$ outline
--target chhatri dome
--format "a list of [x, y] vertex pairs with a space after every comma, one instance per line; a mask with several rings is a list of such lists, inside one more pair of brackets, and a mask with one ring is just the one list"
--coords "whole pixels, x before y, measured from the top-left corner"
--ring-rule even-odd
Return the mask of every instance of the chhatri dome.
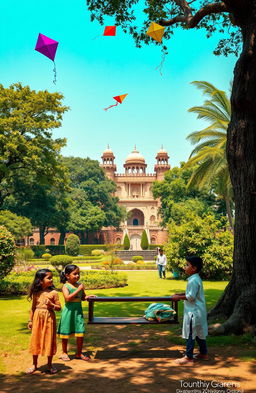
[[104, 156], [114, 155], [113, 154], [113, 152], [110, 148], [108, 144], [107, 149], [104, 150], [103, 155]]
[[136, 149], [136, 144], [134, 148], [134, 149], [127, 157], [125, 161], [125, 164], [145, 164], [145, 159], [141, 153]]

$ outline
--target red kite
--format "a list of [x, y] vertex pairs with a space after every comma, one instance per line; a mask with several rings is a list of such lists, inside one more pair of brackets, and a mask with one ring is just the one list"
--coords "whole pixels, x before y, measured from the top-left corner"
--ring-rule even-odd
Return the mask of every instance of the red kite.
[[106, 108], [104, 108], [105, 111], [115, 106], [117, 106], [117, 105], [122, 103], [125, 98], [128, 94], [125, 94], [121, 95], [112, 97], [116, 100], [116, 104], [114, 104]]

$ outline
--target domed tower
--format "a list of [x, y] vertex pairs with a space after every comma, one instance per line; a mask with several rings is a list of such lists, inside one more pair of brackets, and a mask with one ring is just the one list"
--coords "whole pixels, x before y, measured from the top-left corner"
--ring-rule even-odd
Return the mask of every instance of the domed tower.
[[135, 146], [133, 151], [128, 155], [125, 161], [124, 167], [125, 169], [125, 174], [129, 175], [130, 174], [137, 175], [146, 173], [146, 169], [147, 165], [145, 162], [145, 159], [142, 154], [141, 155]]
[[163, 180], [164, 178], [164, 173], [171, 168], [170, 167], [168, 160], [169, 158], [167, 151], [163, 149], [163, 145], [160, 150], [158, 152], [156, 158], [157, 163], [156, 164], [154, 168], [155, 172], [157, 176], [157, 180]]
[[103, 153], [102, 157], [102, 162], [101, 166], [104, 170], [107, 176], [108, 177], [113, 180], [114, 180], [115, 173], [116, 169], [116, 166], [114, 162], [115, 157], [112, 150], [108, 147], [110, 146], [108, 145], [106, 150]]

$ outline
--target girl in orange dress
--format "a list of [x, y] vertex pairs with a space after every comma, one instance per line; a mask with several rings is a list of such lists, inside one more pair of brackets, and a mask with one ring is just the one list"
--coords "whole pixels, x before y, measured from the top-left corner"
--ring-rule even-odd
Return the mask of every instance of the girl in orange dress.
[[29, 351], [33, 356], [33, 365], [27, 370], [27, 374], [33, 374], [37, 369], [38, 355], [48, 356], [48, 366], [47, 371], [52, 374], [54, 374], [58, 371], [52, 365], [52, 360], [53, 356], [56, 352], [57, 347], [56, 344], [56, 320], [54, 311], [60, 311], [61, 307], [57, 291], [54, 290], [52, 272], [48, 269], [41, 269], [35, 273], [35, 277], [30, 289], [28, 297], [32, 300], [32, 305], [30, 313], [30, 318], [28, 322], [28, 329], [32, 330], [31, 335]]

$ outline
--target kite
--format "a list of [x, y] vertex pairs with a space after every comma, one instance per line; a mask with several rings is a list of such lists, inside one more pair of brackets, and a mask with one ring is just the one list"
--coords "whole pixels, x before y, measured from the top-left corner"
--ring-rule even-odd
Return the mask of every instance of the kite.
[[39, 32], [38, 38], [35, 49], [37, 51], [44, 55], [50, 59], [54, 62], [54, 70], [53, 68], [54, 74], [54, 79], [53, 81], [56, 85], [56, 72], [55, 57], [58, 45], [58, 41], [56, 41], [40, 33]]
[[148, 35], [160, 43], [162, 42], [162, 38], [164, 33], [165, 27], [162, 26], [152, 21], [148, 29], [146, 34]]
[[[106, 26], [104, 29], [103, 36], [116, 36], [116, 26]], [[101, 35], [97, 35], [94, 39], [93, 37], [93, 40], [98, 39], [100, 36], [101, 38]]]
[[116, 26], [106, 26], [104, 30], [103, 36], [116, 36]]
[[128, 94], [124, 94], [122, 95], [121, 95], [113, 97], [116, 101], [116, 104], [114, 104], [106, 108], [103, 109], [106, 111], [111, 108], [118, 105], [119, 103], [120, 105]]

